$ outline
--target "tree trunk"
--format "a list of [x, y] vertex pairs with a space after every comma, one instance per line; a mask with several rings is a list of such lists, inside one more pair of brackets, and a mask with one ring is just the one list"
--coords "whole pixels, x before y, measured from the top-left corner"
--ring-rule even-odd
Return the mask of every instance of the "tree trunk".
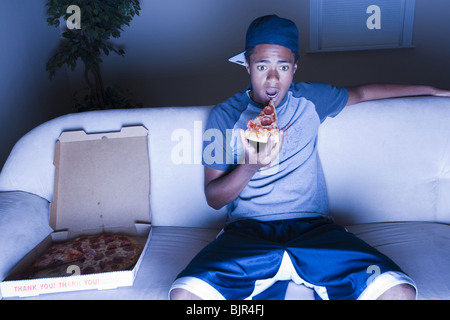
[[98, 104], [99, 108], [101, 109], [105, 109], [106, 107], [106, 95], [101, 75], [100, 68], [98, 64], [97, 64], [93, 66], [92, 72], [94, 76], [95, 84], [95, 90], [96, 88], [95, 94]]

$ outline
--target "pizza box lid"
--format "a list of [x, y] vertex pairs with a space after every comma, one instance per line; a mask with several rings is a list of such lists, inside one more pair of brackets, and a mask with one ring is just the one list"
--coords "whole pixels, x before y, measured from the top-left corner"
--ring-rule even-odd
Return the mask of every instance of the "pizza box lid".
[[148, 130], [142, 126], [123, 127], [119, 132], [96, 133], [88, 134], [82, 130], [63, 132], [56, 143], [54, 159], [55, 171], [54, 196], [50, 208], [50, 226], [55, 230], [67, 230], [72, 231], [133, 226], [136, 222], [143, 223], [150, 223], [150, 207], [149, 203], [150, 187], [150, 175], [148, 145]]

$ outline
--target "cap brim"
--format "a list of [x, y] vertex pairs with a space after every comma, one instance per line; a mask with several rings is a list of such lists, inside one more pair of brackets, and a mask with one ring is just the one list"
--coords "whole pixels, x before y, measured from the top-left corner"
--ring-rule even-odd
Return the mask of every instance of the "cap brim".
[[245, 58], [245, 52], [247, 51], [244, 51], [228, 59], [228, 61], [244, 66], [245, 66], [246, 59]]

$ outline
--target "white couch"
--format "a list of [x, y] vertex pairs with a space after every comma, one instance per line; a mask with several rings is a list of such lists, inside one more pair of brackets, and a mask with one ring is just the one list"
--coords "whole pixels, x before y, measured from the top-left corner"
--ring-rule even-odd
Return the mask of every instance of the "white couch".
[[[418, 97], [367, 102], [349, 107], [336, 117], [327, 119], [320, 129], [319, 150], [329, 190], [330, 208], [336, 221], [396, 261], [417, 283], [420, 299], [450, 299], [450, 98]], [[49, 204], [52, 200], [54, 176], [53, 155], [55, 143], [63, 130], [84, 129], [87, 133], [117, 131], [123, 126], [142, 124], [149, 130], [149, 151], [151, 175], [151, 217], [153, 228], [153, 236], [133, 286], [100, 291], [96, 290], [49, 294], [33, 297], [40, 299], [167, 299], [168, 289], [176, 276], [197, 252], [215, 237], [224, 222], [225, 209], [215, 211], [207, 206], [203, 192], [203, 166], [197, 162], [201, 153], [202, 127], [206, 122], [211, 107], [168, 107], [142, 109], [98, 111], [66, 115], [44, 123], [27, 134], [15, 145], [0, 175], [0, 280], [5, 278], [13, 266], [31, 249], [52, 231], [48, 224]], [[313, 294], [310, 289], [290, 283], [285, 299], [313, 299]], [[191, 152], [188, 163], [177, 164], [180, 143], [186, 143]]]

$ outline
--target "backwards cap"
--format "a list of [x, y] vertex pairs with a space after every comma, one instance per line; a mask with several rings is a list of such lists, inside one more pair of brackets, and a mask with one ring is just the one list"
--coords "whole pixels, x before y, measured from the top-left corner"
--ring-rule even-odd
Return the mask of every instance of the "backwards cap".
[[299, 44], [298, 39], [299, 37], [298, 30], [294, 22], [290, 20], [278, 17], [277, 15], [268, 15], [256, 19], [251, 23], [247, 31], [245, 51], [241, 52], [227, 60], [245, 66], [245, 52], [250, 48], [262, 44], [271, 44], [280, 45], [288, 48], [297, 53], [299, 50]]

